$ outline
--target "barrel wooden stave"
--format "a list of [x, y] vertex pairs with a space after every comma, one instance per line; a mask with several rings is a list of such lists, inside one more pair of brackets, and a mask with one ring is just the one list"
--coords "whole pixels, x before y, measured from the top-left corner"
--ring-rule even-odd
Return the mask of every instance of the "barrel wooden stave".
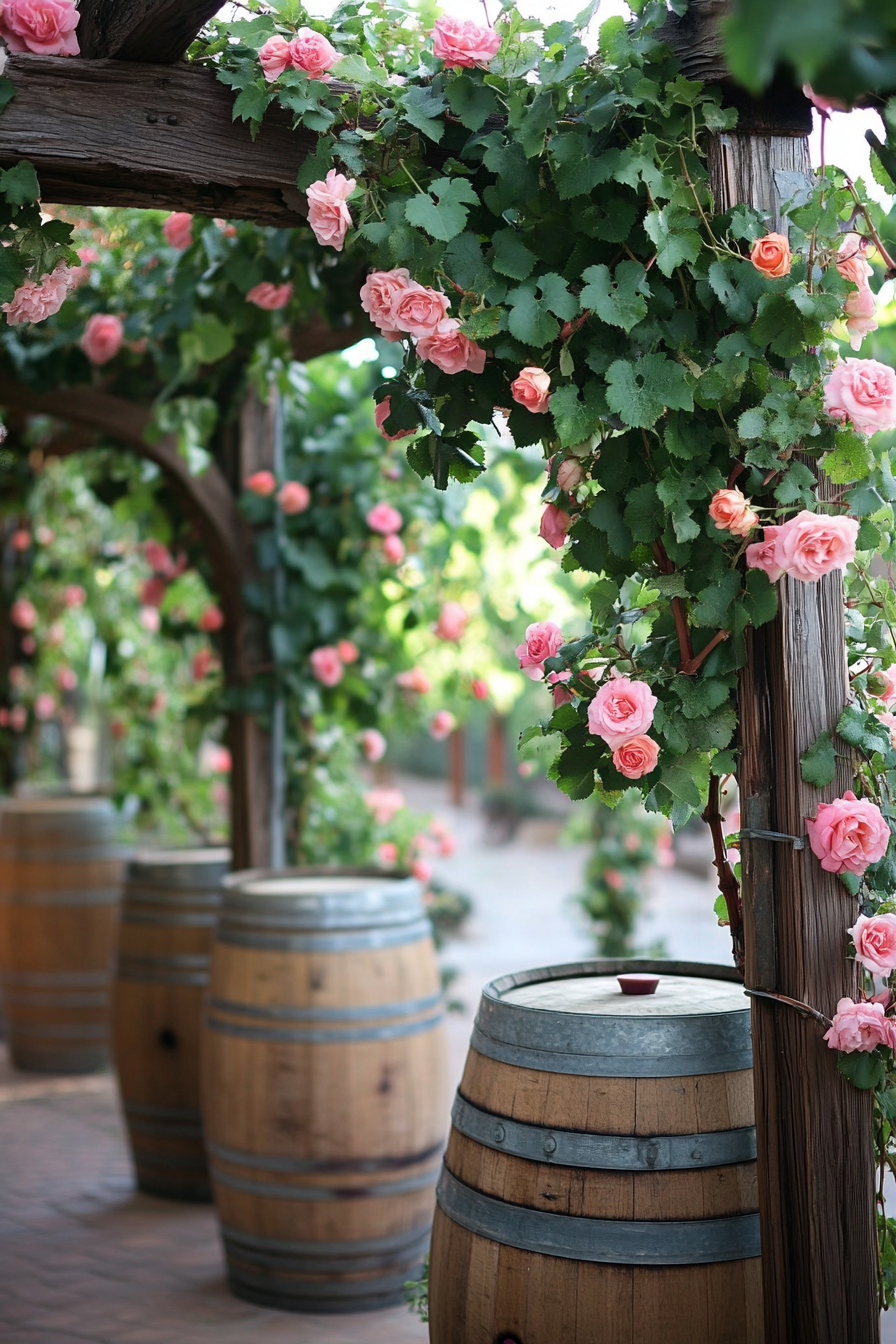
[[145, 852], [134, 858], [125, 887], [113, 1003], [113, 1044], [123, 1108], [140, 1191], [150, 1194], [185, 1201], [208, 1202], [211, 1196], [201, 1117], [199, 1066], [202, 1013], [221, 884], [229, 868], [229, 850]]
[[106, 801], [15, 799], [0, 805], [0, 975], [7, 1040], [14, 1065], [22, 1069], [43, 1072], [91, 1073], [108, 1065], [110, 995], [123, 863], [114, 848], [114, 811]]
[[[425, 1255], [444, 1136], [445, 1074], [439, 979], [432, 941], [415, 922], [386, 934], [388, 946], [357, 947], [365, 932], [323, 934], [286, 932], [302, 945], [295, 950], [240, 945], [238, 932], [216, 939], [203, 1050], [203, 1085], [212, 1173], [232, 1289], [242, 1297], [282, 1308], [321, 1312], [369, 1309], [402, 1300], [402, 1287]], [[345, 951], [326, 947], [347, 938]]]

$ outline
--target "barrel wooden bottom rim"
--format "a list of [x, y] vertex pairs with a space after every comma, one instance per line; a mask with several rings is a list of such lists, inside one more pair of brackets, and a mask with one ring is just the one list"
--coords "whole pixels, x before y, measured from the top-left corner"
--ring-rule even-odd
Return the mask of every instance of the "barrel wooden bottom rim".
[[60, 1045], [43, 1047], [27, 1045], [8, 1037], [7, 1042], [11, 1059], [15, 1067], [23, 1071], [52, 1074], [85, 1074], [105, 1071], [111, 1062], [108, 1048], [92, 1046], [81, 1048]]
[[514, 1248], [567, 1259], [625, 1266], [664, 1266], [705, 1264], [755, 1258], [760, 1255], [758, 1213], [719, 1218], [678, 1221], [651, 1221], [595, 1219], [558, 1214], [506, 1203], [464, 1185], [444, 1166], [437, 1190], [437, 1203], [448, 1218], [472, 1233]]

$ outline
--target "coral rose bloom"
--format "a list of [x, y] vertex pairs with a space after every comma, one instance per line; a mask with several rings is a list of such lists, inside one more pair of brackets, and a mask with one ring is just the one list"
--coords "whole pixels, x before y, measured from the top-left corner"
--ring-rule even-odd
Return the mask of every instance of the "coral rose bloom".
[[353, 221], [346, 202], [356, 188], [356, 180], [347, 178], [332, 168], [325, 179], [311, 184], [306, 191], [308, 202], [308, 222], [319, 244], [332, 246], [336, 251], [342, 252], [346, 233]]
[[572, 522], [570, 515], [553, 503], [548, 503], [543, 513], [538, 535], [554, 549], [559, 549], [565, 544], [566, 537]]
[[588, 726], [591, 733], [601, 737], [614, 751], [632, 738], [641, 736], [652, 724], [657, 699], [645, 682], [624, 676], [611, 678], [600, 687], [588, 707]]
[[896, 665], [887, 668], [878, 668], [871, 674], [870, 685], [872, 690], [886, 705], [896, 701]]
[[878, 329], [876, 298], [868, 283], [863, 283], [854, 291], [848, 295], [844, 305], [844, 312], [847, 330], [850, 338], [850, 345], [853, 350], [859, 350], [866, 336]]
[[433, 335], [447, 314], [450, 305], [447, 296], [430, 287], [412, 283], [397, 293], [392, 304], [391, 313], [394, 327], [398, 330], [409, 334], [417, 339]]
[[825, 871], [839, 874], [847, 871], [860, 876], [871, 865], [879, 861], [887, 851], [890, 837], [890, 830], [878, 806], [866, 800], [859, 800], [852, 791], [847, 791], [841, 798], [818, 806], [816, 818], [806, 820], [811, 848]]
[[741, 537], [746, 537], [758, 523], [758, 516], [749, 506], [749, 502], [739, 489], [719, 489], [713, 497], [708, 509], [709, 515], [718, 530], [724, 530]]
[[763, 540], [746, 547], [746, 567], [760, 569], [765, 572], [770, 582], [775, 583], [785, 571], [777, 559], [776, 540], [781, 530], [781, 526], [766, 525], [763, 530]]
[[124, 329], [121, 320], [117, 316], [106, 314], [95, 314], [88, 321], [80, 343], [81, 348], [94, 365], [101, 366], [111, 361], [120, 351], [124, 337]]
[[4, 0], [0, 12], [0, 35], [11, 52], [29, 52], [49, 56], [76, 56], [80, 54], [79, 45], [74, 31], [80, 19], [74, 0]]
[[408, 270], [402, 267], [386, 271], [372, 271], [361, 288], [360, 295], [362, 309], [368, 314], [372, 322], [390, 339], [397, 339], [400, 335], [395, 326], [392, 310], [394, 304], [403, 292], [413, 287], [417, 283], [411, 280]]
[[580, 462], [575, 458], [566, 458], [560, 464], [557, 470], [556, 479], [558, 487], [566, 493], [574, 493], [585, 478], [585, 472]]
[[321, 646], [310, 653], [309, 662], [312, 674], [321, 684], [327, 687], [335, 687], [342, 679], [344, 668], [337, 649], [331, 646]]
[[545, 413], [548, 409], [551, 379], [549, 373], [538, 367], [530, 366], [522, 369], [519, 375], [511, 384], [511, 394], [514, 400], [534, 413]]
[[223, 614], [219, 608], [214, 605], [210, 605], [203, 612], [198, 621], [198, 628], [207, 633], [213, 633], [221, 629], [225, 623]]
[[879, 431], [896, 428], [896, 375], [892, 369], [876, 361], [848, 358], [835, 367], [826, 383], [824, 391], [824, 409], [835, 420], [850, 420], [857, 431], [869, 435]]
[[843, 998], [838, 1003], [831, 1027], [823, 1038], [831, 1048], [849, 1053], [860, 1052], [870, 1052], [880, 1045], [893, 1047], [894, 1035], [893, 1025], [885, 1015], [883, 1005], [877, 1002], [855, 1002], [848, 998]]
[[393, 564], [399, 564], [403, 559], [405, 555], [405, 547], [400, 537], [396, 534], [389, 534], [384, 537], [382, 548], [383, 554], [386, 560]]
[[430, 736], [437, 741], [443, 741], [453, 732], [456, 725], [456, 717], [452, 712], [444, 709], [436, 712], [430, 723]]
[[378, 729], [370, 728], [361, 732], [359, 739], [362, 751], [368, 762], [375, 763], [379, 761], [385, 756], [387, 749], [387, 740]]
[[446, 602], [441, 609], [438, 619], [434, 627], [434, 632], [437, 637], [447, 642], [457, 642], [462, 638], [469, 618], [465, 609], [459, 602]]
[[443, 14], [436, 22], [432, 31], [434, 54], [448, 66], [469, 68], [475, 66], [487, 68], [501, 46], [501, 36], [492, 28], [453, 18]]
[[244, 484], [247, 490], [261, 497], [271, 496], [275, 491], [277, 485], [275, 475], [269, 470], [263, 470], [254, 473], [247, 478]]
[[484, 371], [486, 352], [462, 333], [459, 322], [455, 319], [447, 318], [439, 323], [433, 332], [419, 339], [417, 346], [417, 352], [420, 358], [433, 363], [446, 374], [452, 375], [464, 371], [480, 374]]
[[775, 560], [789, 575], [803, 582], [813, 582], [836, 569], [843, 569], [854, 559], [859, 525], [858, 520], [841, 515], [829, 517], [804, 510], [780, 527], [775, 542]]
[[839, 274], [860, 287], [865, 284], [873, 272], [873, 268], [866, 258], [864, 241], [858, 234], [851, 233], [845, 237], [838, 250], [836, 264]]
[[266, 311], [275, 311], [281, 309], [287, 305], [292, 295], [293, 289], [292, 284], [288, 282], [278, 286], [268, 282], [262, 282], [251, 289], [246, 296], [246, 301]]
[[638, 779], [652, 772], [656, 767], [659, 754], [659, 745], [647, 735], [639, 735], [627, 740], [613, 751], [612, 760], [614, 766], [621, 774], [630, 779]]
[[555, 656], [564, 642], [564, 637], [560, 628], [552, 620], [547, 622], [530, 624], [526, 630], [526, 641], [515, 648], [520, 668], [530, 679], [537, 681], [544, 680], [544, 663], [546, 659]]
[[751, 247], [750, 258], [755, 268], [770, 278], [778, 278], [789, 273], [792, 261], [791, 250], [787, 238], [777, 233], [770, 233], [755, 241]]
[[267, 40], [258, 52], [258, 56], [266, 82], [270, 83], [275, 82], [284, 71], [291, 66], [292, 62], [290, 49], [290, 45], [281, 35], [274, 35]]
[[39, 282], [28, 280], [16, 290], [13, 301], [2, 305], [2, 309], [7, 315], [7, 323], [12, 326], [24, 323], [35, 323], [43, 321], [59, 311], [75, 281], [76, 277], [65, 263], [60, 263], [51, 274], [44, 273]]
[[366, 514], [366, 522], [370, 529], [385, 536], [399, 532], [403, 524], [402, 516], [395, 508], [385, 502], [379, 502]]
[[428, 676], [421, 667], [417, 666], [396, 675], [396, 684], [403, 689], [412, 691], [420, 695], [426, 695], [431, 690], [431, 682]]
[[847, 931], [852, 938], [856, 948], [855, 959], [874, 975], [889, 975], [896, 967], [896, 914], [882, 914], [869, 917], [859, 915], [856, 924]]
[[163, 232], [169, 245], [180, 251], [186, 250], [193, 243], [192, 230], [192, 214], [185, 212], [174, 212], [167, 217], [163, 225]]
[[330, 78], [326, 73], [340, 58], [340, 54], [335, 50], [325, 36], [307, 27], [300, 27], [288, 47], [291, 61], [295, 68], [301, 70], [311, 78], [326, 81]]
[[304, 483], [293, 481], [288, 481], [283, 484], [278, 494], [278, 502], [283, 513], [287, 515], [294, 515], [304, 512], [310, 506], [311, 496], [309, 489]]
[[30, 631], [35, 629], [38, 621], [38, 617], [36, 609], [31, 601], [25, 598], [19, 598], [12, 604], [9, 615], [11, 623], [21, 630]]

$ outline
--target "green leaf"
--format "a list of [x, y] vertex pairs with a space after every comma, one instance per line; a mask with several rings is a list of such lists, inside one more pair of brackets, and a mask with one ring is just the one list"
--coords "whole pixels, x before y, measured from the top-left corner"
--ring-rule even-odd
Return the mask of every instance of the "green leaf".
[[21, 160], [11, 168], [0, 172], [0, 192], [11, 205], [22, 206], [38, 200], [40, 196], [40, 187], [34, 167], [28, 160]]
[[819, 787], [823, 787], [833, 782], [836, 772], [836, 754], [831, 733], [824, 730], [816, 740], [800, 757], [801, 774], [804, 781]]
[[617, 500], [610, 494], [603, 492], [596, 497], [588, 512], [588, 516], [593, 526], [607, 535], [611, 550], [621, 558], [629, 558], [633, 547], [633, 540], [631, 532], [625, 522]]
[[372, 67], [359, 55], [355, 53], [342, 56], [331, 72], [340, 80], [363, 88], [368, 84], [380, 82], [382, 77], [380, 71]]
[[721, 925], [728, 925], [728, 912], [727, 905], [724, 895], [719, 895], [714, 902], [713, 909], [718, 920]]
[[839, 1072], [861, 1090], [869, 1090], [882, 1087], [886, 1079], [886, 1070], [883, 1060], [874, 1052], [859, 1051], [851, 1053], [838, 1052], [837, 1066]]
[[836, 484], [845, 484], [864, 479], [869, 475], [875, 465], [875, 457], [868, 436], [845, 430], [837, 432], [835, 439], [835, 449], [824, 456], [821, 464], [829, 479]]
[[257, 80], [242, 89], [235, 100], [232, 109], [232, 120], [238, 119], [255, 123], [261, 123], [268, 106], [274, 99], [275, 95], [269, 91], [269, 87], [261, 80]]
[[496, 97], [492, 89], [483, 83], [477, 82], [468, 74], [459, 74], [448, 83], [446, 93], [448, 104], [452, 112], [466, 129], [474, 132], [479, 130], [489, 115], [497, 111]]
[[473, 341], [487, 340], [497, 335], [505, 309], [498, 307], [491, 307], [475, 311], [462, 319], [461, 328], [464, 334]]
[[199, 313], [194, 319], [192, 327], [180, 335], [180, 346], [182, 355], [187, 363], [195, 365], [212, 364], [223, 358], [235, 348], [235, 337], [233, 329], [213, 314], [205, 314]]
[[616, 411], [624, 422], [633, 427], [650, 428], [660, 417], [667, 407], [689, 411], [693, 411], [693, 398], [687, 374], [684, 367], [655, 352], [632, 362], [621, 359], [614, 362], [607, 371], [607, 402], [610, 409]]
[[542, 301], [548, 310], [563, 321], [570, 321], [579, 313], [579, 300], [569, 292], [565, 280], [557, 273], [548, 273], [538, 277], [538, 286], [542, 295]]
[[436, 179], [430, 186], [428, 195], [418, 194], [405, 205], [405, 216], [409, 223], [426, 231], [432, 237], [441, 241], [450, 241], [464, 231], [468, 217], [467, 205], [478, 205], [478, 196], [467, 179], [462, 177]]
[[524, 280], [528, 278], [537, 260], [536, 255], [527, 247], [518, 233], [512, 228], [498, 230], [491, 236], [495, 254], [493, 265], [496, 271], [517, 280]]
[[677, 206], [668, 205], [659, 210], [649, 211], [644, 220], [644, 228], [656, 247], [657, 266], [664, 275], [671, 276], [677, 268], [685, 262], [695, 262], [699, 256], [702, 248], [702, 241], [698, 232], [687, 226], [699, 223], [695, 216]]
[[744, 607], [751, 624], [758, 627], [773, 619], [777, 612], [778, 602], [776, 585], [772, 584], [764, 572], [757, 569], [748, 569], [745, 578], [745, 588]]
[[12, 303], [16, 289], [23, 284], [26, 275], [25, 268], [19, 256], [13, 248], [6, 248], [0, 247], [0, 303]]
[[427, 87], [413, 86], [406, 89], [403, 98], [403, 118], [434, 142], [440, 141], [444, 133], [445, 123], [441, 118], [447, 107], [446, 101]]
[[[624, 519], [626, 525], [630, 529], [634, 540], [640, 542], [651, 542], [662, 533], [665, 520], [665, 510], [658, 496], [655, 484], [651, 482], [646, 482], [628, 491]], [[651, 579], [651, 586], [656, 587], [655, 580]]]
[[327, 135], [319, 138], [315, 150], [304, 159], [298, 171], [296, 183], [298, 190], [305, 191], [314, 182], [323, 180], [328, 172], [333, 166], [333, 154], [336, 143], [335, 137]]
[[737, 435], [742, 440], [748, 440], [761, 437], [765, 434], [766, 426], [766, 413], [762, 407], [754, 407], [744, 412], [739, 418], [737, 424]]
[[15, 86], [12, 81], [7, 78], [3, 77], [0, 80], [0, 113], [4, 109], [15, 96]]
[[730, 628], [732, 623], [732, 605], [740, 591], [741, 577], [737, 570], [729, 570], [716, 582], [703, 588], [699, 593], [697, 602], [692, 611], [692, 619], [695, 625], [717, 628]]
[[584, 271], [582, 277], [586, 284], [580, 295], [580, 301], [584, 309], [592, 309], [603, 322], [623, 328], [627, 333], [647, 315], [646, 296], [650, 296], [644, 267], [639, 263], [631, 261], [622, 261], [616, 268], [611, 281], [609, 268], [604, 265], [591, 266]]
[[590, 379], [585, 385], [583, 401], [575, 384], [570, 384], [561, 388], [551, 396], [549, 406], [562, 446], [575, 447], [597, 431], [606, 413], [602, 389], [595, 379]]
[[536, 281], [531, 280], [509, 292], [506, 299], [512, 310], [508, 319], [508, 327], [512, 335], [525, 344], [540, 350], [554, 341], [561, 330], [558, 321], [550, 313], [544, 300], [536, 297]]

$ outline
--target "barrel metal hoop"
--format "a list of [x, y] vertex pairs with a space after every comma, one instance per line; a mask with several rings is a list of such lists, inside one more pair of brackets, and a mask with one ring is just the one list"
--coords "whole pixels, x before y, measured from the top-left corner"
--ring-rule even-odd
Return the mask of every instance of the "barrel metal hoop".
[[423, 918], [407, 924], [393, 925], [383, 928], [366, 928], [356, 932], [334, 933], [287, 934], [259, 932], [259, 923], [247, 924], [246, 928], [240, 927], [226, 912], [219, 921], [217, 940], [223, 944], [266, 951], [346, 952], [376, 950], [410, 944], [432, 936], [432, 927], [428, 919]]
[[[0, 863], [16, 864], [21, 863], [54, 866], [64, 863], [123, 863], [130, 853], [127, 849], [112, 845], [80, 846], [61, 846], [56, 843], [58, 836], [47, 832], [42, 844], [26, 843], [0, 839]], [[32, 835], [27, 839], [32, 842], [39, 840], [38, 836]]]
[[160, 905], [189, 905], [194, 904], [212, 908], [220, 907], [221, 901], [219, 885], [212, 885], [207, 887], [166, 885], [158, 885], [130, 880], [124, 885], [123, 898], [125, 903]]
[[687, 1135], [631, 1136], [585, 1133], [554, 1128], [550, 1129], [483, 1111], [468, 1101], [458, 1092], [452, 1111], [452, 1122], [458, 1132], [486, 1147], [532, 1161], [586, 1169], [644, 1171], [696, 1169], [747, 1162], [756, 1158], [756, 1135], [754, 1127]]
[[107, 987], [111, 981], [112, 969], [88, 971], [42, 972], [8, 971], [0, 972], [0, 982], [6, 987], [12, 986], [26, 988], [78, 988]]
[[188, 1156], [177, 1154], [159, 1154], [158, 1152], [145, 1150], [134, 1142], [133, 1147], [135, 1164], [139, 1167], [168, 1168], [186, 1171], [193, 1171], [205, 1174], [208, 1169], [204, 1155], [194, 1156]]
[[120, 898], [120, 890], [117, 886], [110, 888], [86, 888], [82, 890], [61, 890], [55, 889], [37, 890], [20, 893], [7, 891], [0, 899], [0, 905], [23, 907], [75, 906], [79, 907], [113, 905], [117, 904]]
[[266, 1043], [327, 1044], [401, 1039], [434, 1029], [442, 1023], [444, 1015], [440, 1012], [417, 1022], [402, 1022], [377, 1026], [339, 1029], [255, 1027], [227, 1021], [210, 1012], [207, 1018], [207, 1026], [212, 1031]]
[[122, 914], [122, 923], [127, 925], [163, 927], [175, 927], [214, 928], [217, 922], [217, 914], [162, 913], [156, 912], [146, 913], [134, 907], [124, 906]]
[[71, 1008], [82, 1007], [105, 1008], [109, 1003], [109, 992], [102, 990], [83, 991], [62, 989], [57, 991], [4, 987], [3, 1000], [8, 1004], [18, 1004], [24, 1007], [56, 1007]]
[[637, 1078], [681, 1077], [749, 1070], [752, 1066], [752, 1052], [750, 1048], [728, 1052], [708, 1050], [704, 1053], [668, 1054], [615, 1054], [563, 1053], [545, 1048], [535, 1049], [495, 1040], [475, 1026], [471, 1038], [471, 1045], [478, 1053], [503, 1063], [544, 1072], [596, 1077]]
[[211, 960], [209, 956], [184, 954], [153, 957], [124, 955], [119, 957], [117, 969], [117, 978], [122, 981], [144, 983], [163, 983], [181, 985], [205, 986], [208, 982]]
[[440, 1142], [419, 1153], [396, 1157], [341, 1159], [307, 1159], [275, 1154], [265, 1155], [235, 1149], [209, 1141], [207, 1148], [210, 1155], [226, 1162], [260, 1171], [284, 1174], [328, 1174], [336, 1176], [396, 1171], [428, 1162], [432, 1167], [434, 1158], [438, 1162], [444, 1149], [444, 1143]]
[[340, 1278], [329, 1281], [273, 1279], [268, 1274], [254, 1274], [246, 1270], [238, 1261], [229, 1263], [229, 1279], [234, 1286], [260, 1290], [268, 1304], [294, 1304], [298, 1307], [307, 1302], [331, 1303], [335, 1311], [344, 1311], [343, 1301], [351, 1300], [358, 1311], [384, 1304], [380, 1299], [391, 1298], [400, 1299], [409, 1274], [406, 1270], [402, 1274], [354, 1280]]
[[537, 1210], [503, 1202], [464, 1185], [444, 1166], [437, 1190], [437, 1203], [449, 1219], [477, 1235], [507, 1246], [540, 1254], [597, 1263], [639, 1266], [688, 1265], [755, 1258], [760, 1255], [759, 1214], [753, 1213], [720, 1218], [679, 1221], [650, 1221], [593, 1219]]
[[293, 1241], [259, 1236], [225, 1224], [220, 1225], [223, 1241], [238, 1250], [257, 1251], [274, 1255], [310, 1257], [343, 1256], [350, 1260], [358, 1256], [393, 1254], [413, 1254], [418, 1251], [425, 1251], [431, 1232], [431, 1222], [409, 1231], [381, 1237], [346, 1241]]
[[10, 1036], [14, 1039], [21, 1037], [49, 1038], [62, 1040], [71, 1039], [106, 1040], [110, 1034], [107, 1022], [75, 1024], [38, 1024], [17, 1019], [6, 1023]]
[[303, 1007], [269, 1006], [240, 1003], [234, 1001], [212, 997], [209, 1002], [210, 1010], [233, 1015], [272, 1021], [317, 1022], [340, 1022], [372, 1020], [395, 1017], [409, 1017], [432, 1009], [441, 1004], [442, 998], [441, 992], [421, 998], [395, 1003], [326, 1008], [320, 1007]]
[[336, 1201], [343, 1202], [354, 1199], [371, 1199], [395, 1196], [433, 1187], [438, 1170], [432, 1166], [425, 1171], [399, 1180], [380, 1183], [372, 1186], [319, 1186], [315, 1185], [289, 1186], [273, 1182], [258, 1181], [224, 1172], [212, 1161], [211, 1168], [214, 1181], [221, 1185], [246, 1193], [279, 1200], [318, 1201]]

